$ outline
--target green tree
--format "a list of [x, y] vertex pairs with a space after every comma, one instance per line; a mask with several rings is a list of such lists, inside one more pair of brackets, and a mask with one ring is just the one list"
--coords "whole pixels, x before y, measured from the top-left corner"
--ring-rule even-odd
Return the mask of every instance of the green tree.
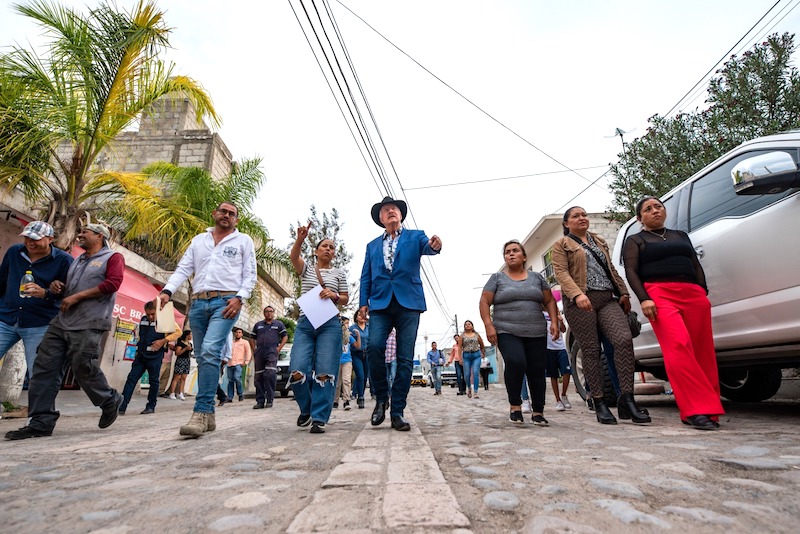
[[193, 237], [213, 225], [212, 213], [221, 202], [232, 201], [239, 209], [239, 218], [237, 228], [254, 239], [259, 267], [268, 269], [277, 265], [292, 270], [286, 251], [272, 246], [268, 230], [252, 210], [252, 204], [266, 179], [260, 168], [261, 158], [255, 158], [232, 163], [232, 172], [221, 180], [215, 180], [206, 169], [194, 167], [179, 167], [169, 163], [161, 162], [150, 165], [143, 170], [139, 180], [124, 181], [115, 185], [115, 194], [99, 213], [121, 231], [123, 239], [138, 252], [162, 265], [173, 265], [178, 261]]
[[[292, 240], [296, 239], [297, 233], [296, 229], [311, 222], [311, 226], [308, 237], [301, 247], [301, 257], [310, 265], [315, 265], [314, 246], [324, 239], [332, 239], [336, 246], [336, 254], [332, 262], [332, 266], [340, 268], [349, 274], [349, 264], [353, 257], [347, 250], [344, 240], [338, 236], [344, 224], [339, 222], [339, 213], [334, 207], [329, 214], [323, 212], [320, 217], [314, 204], [310, 208], [310, 215], [305, 222], [298, 221], [296, 226], [290, 224], [290, 233]], [[293, 298], [287, 308], [287, 315], [295, 319], [299, 317], [300, 310], [296, 302]], [[355, 303], [355, 294], [353, 290], [356, 284], [351, 284], [350, 301], [344, 310], [353, 311]], [[300, 295], [300, 282], [299, 277], [296, 281], [295, 294]], [[292, 248], [289, 244], [287, 251]]]
[[613, 177], [610, 188], [614, 196], [610, 209], [618, 220], [626, 220], [632, 215], [636, 201], [644, 195], [662, 195], [731, 149], [752, 138], [800, 128], [800, 76], [797, 69], [791, 65], [791, 55], [796, 49], [793, 34], [772, 35], [741, 56], [732, 56], [710, 81], [707, 100], [708, 108], [667, 118], [655, 115], [649, 119], [650, 125], [645, 135], [625, 145], [618, 162], [610, 168]]
[[287, 339], [287, 343], [293, 343], [295, 330], [296, 330], [297, 323], [294, 319], [287, 317], [278, 317], [277, 320], [281, 321], [284, 325], [286, 327], [288, 340]]
[[89, 218], [103, 206], [100, 201], [128, 187], [141, 177], [104, 169], [95, 163], [102, 150], [111, 146], [115, 137], [136, 122], [150, 105], [165, 94], [178, 93], [189, 99], [197, 111], [197, 117], [218, 125], [219, 119], [209, 96], [198, 83], [188, 77], [173, 74], [174, 66], [158, 59], [168, 45], [169, 30], [154, 0], [140, 0], [130, 13], [119, 11], [110, 0], [85, 15], [47, 0], [34, 0], [27, 4], [13, 6], [18, 13], [33, 20], [50, 40], [42, 57], [35, 51], [17, 47], [0, 56], [0, 183], [9, 191], [17, 187], [30, 203], [43, 207], [43, 217], [52, 223], [58, 233], [57, 247], [68, 248], [74, 240], [78, 221]]

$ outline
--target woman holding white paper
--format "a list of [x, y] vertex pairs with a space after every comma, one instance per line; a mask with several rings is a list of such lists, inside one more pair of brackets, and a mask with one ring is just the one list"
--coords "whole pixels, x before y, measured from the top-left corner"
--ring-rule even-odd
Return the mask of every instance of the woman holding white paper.
[[[301, 303], [301, 313], [296, 327], [290, 362], [291, 376], [289, 382], [300, 410], [297, 425], [301, 427], [311, 426], [311, 433], [323, 433], [331, 413], [343, 341], [340, 319], [338, 313], [315, 327], [306, 315]], [[338, 307], [346, 305], [349, 299], [346, 275], [341, 269], [331, 266], [336, 250], [334, 242], [330, 239], [322, 239], [315, 247], [316, 264], [310, 267], [300, 255], [302, 244], [308, 235], [311, 222], [306, 226], [300, 226], [297, 230], [296, 240], [290, 252], [290, 259], [301, 280], [301, 295], [319, 293], [319, 299], [328, 300]], [[313, 301], [306, 307], [314, 307], [314, 317], [319, 317], [320, 306]]]

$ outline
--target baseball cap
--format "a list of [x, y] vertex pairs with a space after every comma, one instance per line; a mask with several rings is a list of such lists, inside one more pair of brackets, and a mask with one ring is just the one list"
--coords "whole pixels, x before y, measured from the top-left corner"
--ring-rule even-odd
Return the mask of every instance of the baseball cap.
[[102, 236], [106, 239], [110, 239], [110, 233], [107, 227], [101, 224], [97, 223], [89, 223], [84, 226], [84, 230], [85, 229], [92, 231]]
[[25, 237], [35, 240], [39, 240], [45, 237], [54, 237], [54, 231], [52, 226], [46, 222], [42, 221], [35, 221], [28, 224], [19, 235]]

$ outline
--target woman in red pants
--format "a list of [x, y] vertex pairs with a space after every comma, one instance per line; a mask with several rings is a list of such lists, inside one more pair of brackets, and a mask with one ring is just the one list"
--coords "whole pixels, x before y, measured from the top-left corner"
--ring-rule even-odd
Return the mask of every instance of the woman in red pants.
[[719, 427], [718, 418], [724, 411], [721, 404], [717, 364], [711, 325], [710, 303], [708, 299], [705, 276], [688, 235], [682, 231], [667, 229], [664, 225], [667, 215], [664, 205], [656, 197], [644, 197], [636, 206], [637, 219], [642, 223], [642, 232], [627, 237], [623, 250], [624, 264], [629, 285], [640, 301], [643, 313], [649, 320], [661, 347], [668, 378], [672, 386], [682, 422], [703, 430], [713, 430]]

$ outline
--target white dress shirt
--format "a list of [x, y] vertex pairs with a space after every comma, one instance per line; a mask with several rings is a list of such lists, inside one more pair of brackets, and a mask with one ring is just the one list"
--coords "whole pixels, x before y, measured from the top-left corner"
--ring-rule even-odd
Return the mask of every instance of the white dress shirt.
[[169, 279], [164, 289], [173, 293], [193, 274], [192, 290], [196, 293], [206, 291], [234, 291], [243, 299], [249, 298], [255, 285], [257, 276], [256, 269], [255, 248], [251, 237], [236, 230], [215, 245], [211, 227], [203, 234], [195, 236], [180, 261], [175, 271]]

